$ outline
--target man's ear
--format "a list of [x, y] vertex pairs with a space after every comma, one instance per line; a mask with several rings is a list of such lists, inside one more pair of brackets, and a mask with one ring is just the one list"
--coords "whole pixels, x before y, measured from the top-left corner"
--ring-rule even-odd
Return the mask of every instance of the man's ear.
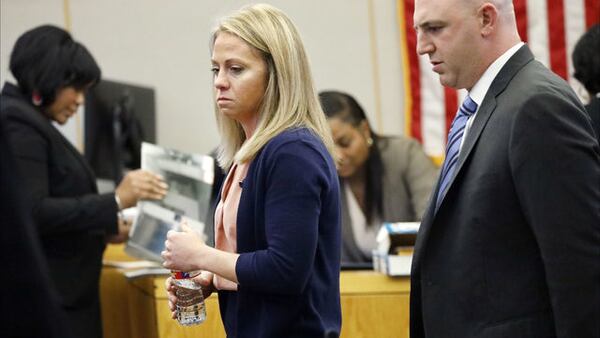
[[480, 30], [482, 37], [486, 37], [490, 35], [496, 28], [499, 13], [498, 10], [492, 3], [487, 2], [480, 6], [477, 14], [478, 16], [480, 26]]

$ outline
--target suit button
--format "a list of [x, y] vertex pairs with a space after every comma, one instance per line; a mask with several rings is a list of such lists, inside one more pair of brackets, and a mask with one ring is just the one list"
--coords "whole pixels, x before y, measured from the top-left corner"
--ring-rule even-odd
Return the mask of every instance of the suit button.
[[426, 286], [431, 287], [433, 284], [433, 282], [429, 280], [426, 282]]

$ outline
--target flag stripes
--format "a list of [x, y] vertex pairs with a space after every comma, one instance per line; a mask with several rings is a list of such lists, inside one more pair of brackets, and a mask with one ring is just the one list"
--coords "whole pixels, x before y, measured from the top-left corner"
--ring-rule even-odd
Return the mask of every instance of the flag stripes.
[[[467, 93], [463, 90], [459, 91], [441, 86], [437, 75], [430, 69], [428, 56], [418, 56], [416, 52], [416, 36], [413, 25], [414, 0], [397, 0], [399, 26], [401, 35], [402, 60], [405, 91], [405, 130], [407, 135], [416, 139], [422, 143], [425, 151], [439, 164], [443, 161], [444, 151], [449, 128], [459, 104]], [[581, 85], [572, 78], [573, 70], [571, 60], [571, 54], [575, 44], [581, 35], [592, 25], [600, 22], [600, 0], [513, 0], [517, 22], [517, 27], [522, 40], [528, 44], [536, 58], [566, 80], [576, 89]]]

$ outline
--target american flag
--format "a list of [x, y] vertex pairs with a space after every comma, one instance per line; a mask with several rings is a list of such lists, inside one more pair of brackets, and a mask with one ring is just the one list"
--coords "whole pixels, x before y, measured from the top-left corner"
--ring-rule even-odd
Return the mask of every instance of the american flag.
[[[437, 74], [432, 71], [427, 56], [419, 56], [416, 52], [416, 37], [413, 24], [414, 0], [397, 0], [397, 6], [402, 50], [405, 97], [405, 134], [419, 140], [423, 145], [425, 152], [439, 164], [443, 161], [443, 157], [448, 129], [460, 103], [466, 94], [464, 90], [459, 91], [441, 86]], [[528, 44], [537, 59], [569, 82], [579, 94], [583, 88], [572, 76], [573, 72], [571, 58], [571, 53], [580, 36], [590, 27], [600, 21], [600, 0], [513, 0], [516, 14], [518, 29], [522, 40]]]

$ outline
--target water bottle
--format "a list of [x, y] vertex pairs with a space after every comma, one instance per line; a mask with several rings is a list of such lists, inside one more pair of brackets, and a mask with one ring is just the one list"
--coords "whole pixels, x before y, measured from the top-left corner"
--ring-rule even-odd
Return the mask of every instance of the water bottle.
[[191, 279], [198, 273], [194, 274], [189, 272], [172, 271], [173, 284], [176, 286], [175, 293], [177, 298], [176, 311], [176, 318], [181, 325], [188, 326], [200, 324], [206, 320], [206, 310], [202, 290], [200, 285]]

